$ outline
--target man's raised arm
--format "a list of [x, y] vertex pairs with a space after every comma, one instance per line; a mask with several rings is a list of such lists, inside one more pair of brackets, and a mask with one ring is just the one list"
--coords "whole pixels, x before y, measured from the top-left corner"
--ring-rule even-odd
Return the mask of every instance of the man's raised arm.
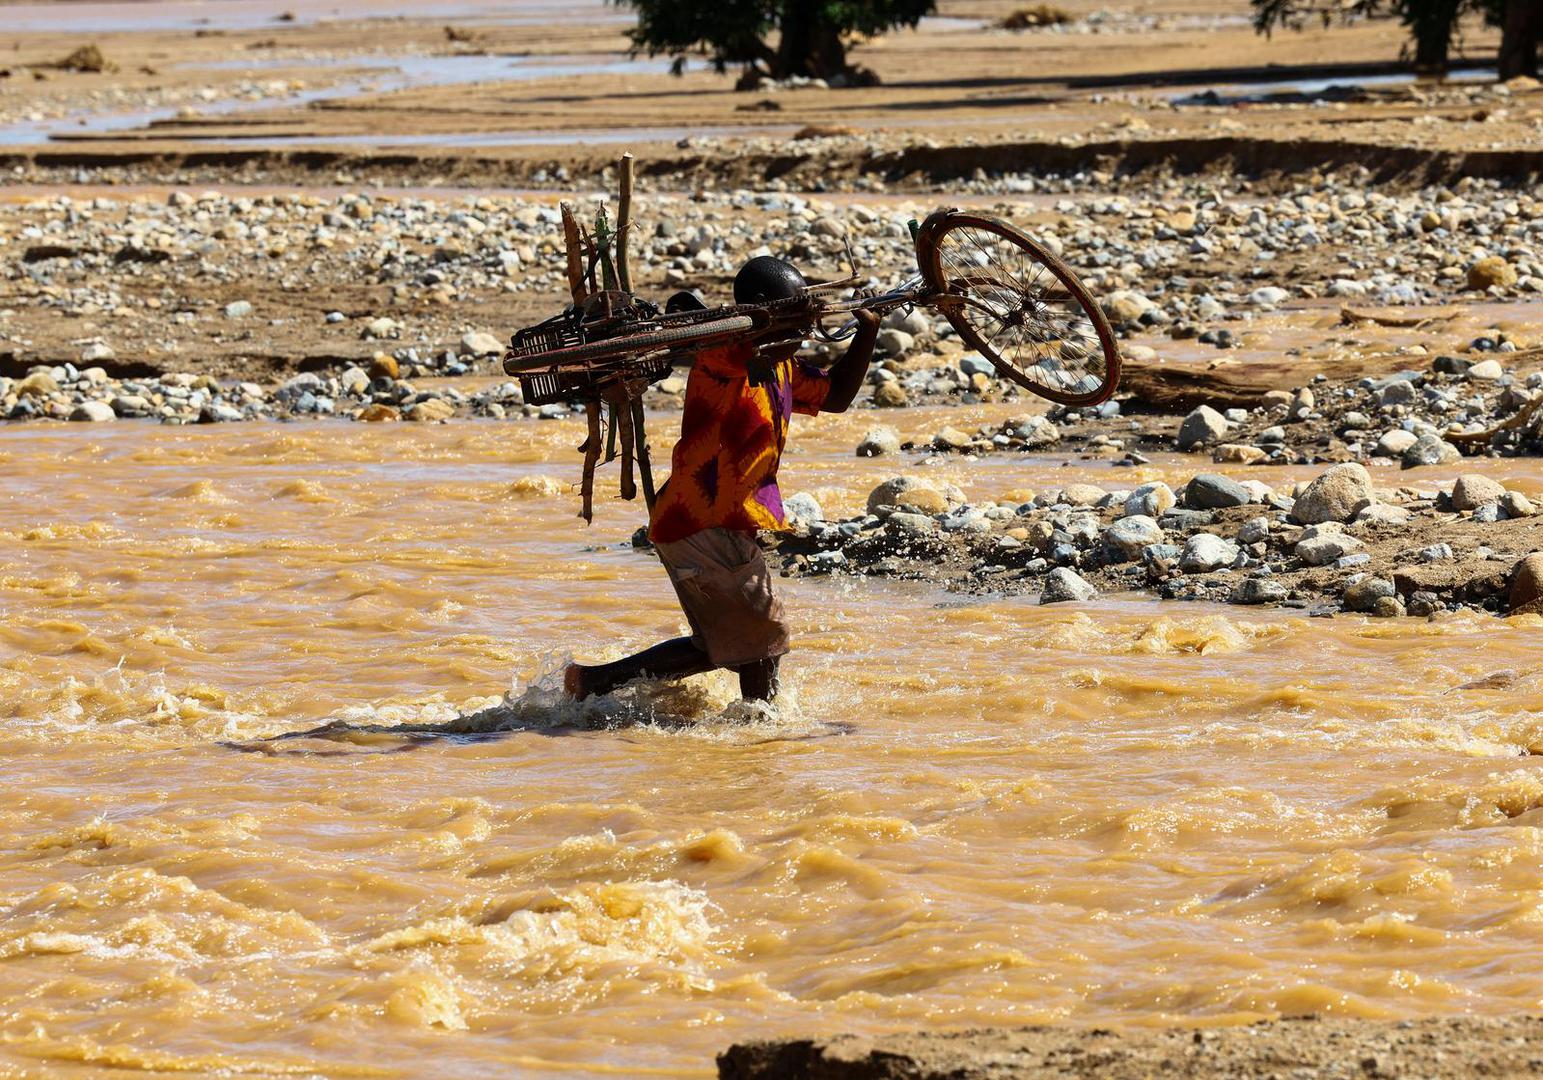
[[858, 328], [845, 354], [829, 371], [830, 386], [821, 412], [844, 413], [854, 400], [862, 384], [871, 361], [880, 321], [877, 313], [859, 308], [854, 314], [858, 322]]

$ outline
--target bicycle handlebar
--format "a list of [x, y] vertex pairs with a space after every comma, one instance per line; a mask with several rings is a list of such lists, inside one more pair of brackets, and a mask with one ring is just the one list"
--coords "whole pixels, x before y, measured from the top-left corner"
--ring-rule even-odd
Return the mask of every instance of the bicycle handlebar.
[[[926, 295], [921, 274], [914, 274], [899, 285], [885, 292], [869, 297], [856, 297], [849, 300], [831, 303], [825, 306], [825, 314], [835, 314], [862, 309], [878, 311], [884, 313], [907, 306], [915, 307]], [[857, 330], [857, 320], [849, 319], [833, 331], [827, 331], [817, 325], [815, 329], [822, 339], [829, 342], [837, 342], [849, 339]]]

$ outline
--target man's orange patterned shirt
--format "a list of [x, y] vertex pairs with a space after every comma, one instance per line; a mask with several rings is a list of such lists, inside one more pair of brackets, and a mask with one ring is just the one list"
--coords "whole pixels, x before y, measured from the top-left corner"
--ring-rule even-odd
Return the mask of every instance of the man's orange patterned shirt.
[[826, 374], [793, 358], [775, 364], [763, 385], [750, 384], [747, 368], [755, 347], [747, 343], [736, 343], [699, 352], [688, 378], [680, 438], [673, 451], [671, 476], [660, 493], [651, 517], [650, 537], [656, 542], [673, 542], [712, 527], [743, 531], [786, 528], [777, 472], [792, 414], [817, 415], [826, 400], [830, 384]]

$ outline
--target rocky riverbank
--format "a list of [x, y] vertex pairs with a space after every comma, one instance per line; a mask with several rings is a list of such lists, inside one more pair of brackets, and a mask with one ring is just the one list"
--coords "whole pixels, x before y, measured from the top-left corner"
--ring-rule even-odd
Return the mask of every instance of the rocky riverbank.
[[1453, 463], [1465, 456], [1516, 456], [1543, 453], [1543, 349], [1496, 351], [1491, 338], [1462, 355], [1403, 355], [1405, 361], [1428, 360], [1427, 365], [1351, 380], [1321, 374], [1293, 390], [1261, 390], [1252, 395], [1253, 407], [1199, 405], [1184, 415], [1157, 411], [1136, 392], [1091, 409], [1052, 407], [1044, 417], [1028, 414], [971, 431], [952, 425], [901, 440], [899, 432], [859, 449], [859, 456], [874, 456], [891, 443], [900, 451], [977, 455], [1006, 452], [1037, 452], [1052, 446], [1093, 457], [1120, 458], [1125, 464], [1144, 464], [1144, 453], [1179, 451], [1207, 455], [1219, 463], [1247, 465], [1328, 464], [1347, 461], [1397, 461], [1405, 468]]
[[1528, 497], [1479, 474], [1462, 475], [1454, 482], [1378, 487], [1364, 466], [1351, 462], [1331, 467], [1310, 481], [1277, 490], [1261, 481], [1200, 472], [1176, 489], [1158, 481], [1115, 490], [1084, 482], [1042, 492], [1017, 491], [1010, 502], [969, 502], [958, 488], [917, 476], [897, 476], [872, 489], [863, 515], [826, 521], [814, 497], [802, 492], [786, 500], [797, 527], [775, 544], [774, 561], [787, 576], [848, 575], [924, 580], [961, 592], [1038, 593], [1040, 604], [1095, 601], [1101, 594], [1146, 592], [1165, 599], [1283, 606], [1323, 615], [1347, 612], [1384, 616], [1433, 616], [1465, 608], [1502, 614], [1543, 613], [1543, 520]]
[[[479, 195], [444, 199], [366, 190], [333, 194], [173, 190], [166, 195], [50, 197], [0, 204], [0, 372], [23, 375], [31, 364], [101, 366], [113, 375], [186, 371], [252, 381], [275, 381], [301, 370], [340, 370], [383, 349], [412, 349], [401, 361], [451, 374], [492, 349], [467, 347], [468, 335], [497, 340], [560, 309], [563, 293], [556, 208], [551, 198]], [[1177, 348], [1221, 359], [1322, 319], [1310, 305], [1326, 300], [1402, 305], [1463, 300], [1494, 305], [1543, 296], [1543, 205], [1530, 189], [1470, 180], [1400, 193], [1365, 192], [1365, 176], [1350, 171], [1264, 195], [1248, 181], [1151, 177], [1128, 183], [1109, 173], [1051, 179], [1006, 175], [984, 182], [975, 202], [1023, 227], [1075, 268], [1118, 327], [1134, 364], [1157, 362]], [[734, 270], [753, 255], [774, 253], [791, 258], [813, 276], [843, 276], [847, 241], [868, 284], [883, 287], [915, 271], [905, 223], [935, 208], [938, 196], [879, 197], [868, 205], [779, 191], [734, 190], [686, 194], [649, 193], [633, 257], [644, 296], [695, 287], [711, 301], [726, 296]], [[926, 317], [890, 344], [907, 395], [924, 389], [923, 369], [960, 363], [961, 344], [941, 320]], [[1448, 351], [1480, 335], [1506, 346], [1499, 328], [1468, 335], [1460, 324], [1426, 332], [1432, 350]], [[1305, 362], [1314, 350], [1282, 342]], [[1337, 355], [1355, 355], [1359, 346], [1346, 340]]]
[[1154, 1076], [1228, 1077], [1240, 1080], [1278, 1080], [1285, 1077], [1361, 1080], [1417, 1076], [1429, 1080], [1469, 1080], [1472, 1076], [1543, 1077], [1543, 1019], [1535, 1017], [1480, 1018], [1460, 1017], [1384, 1023], [1357, 1020], [1306, 1018], [1220, 1029], [1112, 1030], [1039, 1027], [751, 1043], [734, 1046], [717, 1058], [720, 1080], [1148, 1080]]
[[247, 420], [337, 417], [365, 421], [439, 421], [458, 416], [500, 419], [511, 416], [569, 416], [567, 406], [525, 406], [517, 382], [504, 382], [469, 393], [452, 386], [419, 387], [398, 375], [401, 368], [394, 357], [383, 353], [365, 367], [351, 366], [336, 375], [302, 372], [275, 386], [178, 372], [143, 378], [111, 379], [101, 367], [37, 367], [21, 379], [0, 378], [0, 407], [10, 420], [47, 419], [101, 423], [122, 419], [148, 418], [171, 424], [234, 422]]

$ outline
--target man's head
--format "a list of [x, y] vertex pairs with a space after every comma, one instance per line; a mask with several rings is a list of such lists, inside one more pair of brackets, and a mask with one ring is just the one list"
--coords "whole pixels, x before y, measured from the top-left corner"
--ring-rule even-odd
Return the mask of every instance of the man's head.
[[788, 262], [771, 256], [759, 256], [748, 261], [737, 274], [733, 286], [735, 304], [754, 304], [794, 298], [802, 294], [807, 287], [807, 282], [801, 273]]

